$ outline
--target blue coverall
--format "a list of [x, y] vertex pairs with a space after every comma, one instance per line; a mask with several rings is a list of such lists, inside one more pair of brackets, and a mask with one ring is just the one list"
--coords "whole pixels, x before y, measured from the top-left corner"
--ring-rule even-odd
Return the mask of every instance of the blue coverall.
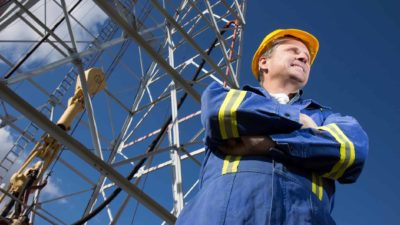
[[[195, 225], [312, 225], [331, 225], [335, 223], [331, 216], [335, 190], [335, 181], [342, 183], [353, 183], [358, 178], [368, 153], [368, 137], [354, 118], [338, 114], [310, 99], [303, 99], [298, 95], [287, 104], [280, 104], [262, 88], [246, 86], [242, 90], [228, 89], [214, 82], [202, 94], [202, 122], [205, 129], [206, 153], [200, 176], [200, 189], [196, 196], [185, 206], [178, 219], [176, 224]], [[261, 136], [269, 136], [277, 143], [276, 147], [270, 150], [268, 155], [260, 156], [234, 156], [221, 154], [217, 149], [223, 140], [247, 136]], [[300, 113], [308, 115], [318, 125], [318, 129], [300, 129], [302, 125], [298, 122]]]

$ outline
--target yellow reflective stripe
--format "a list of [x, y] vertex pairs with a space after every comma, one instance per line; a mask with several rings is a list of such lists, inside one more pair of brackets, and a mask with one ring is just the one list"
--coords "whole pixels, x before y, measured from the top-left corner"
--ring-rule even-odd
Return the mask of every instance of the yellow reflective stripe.
[[318, 199], [322, 201], [323, 195], [323, 181], [322, 177], [318, 176], [314, 173], [312, 173], [312, 191], [318, 198]]
[[231, 111], [230, 109], [231, 119], [231, 125], [232, 129], [233, 137], [239, 137], [239, 135], [237, 125], [237, 120], [236, 111], [240, 104], [243, 100], [246, 94], [246, 92], [242, 91], [240, 91], [238, 96], [233, 105]]
[[341, 130], [336, 124], [329, 124], [329, 125], [321, 127], [319, 127], [320, 130], [324, 130], [330, 133], [340, 145], [340, 157], [339, 161], [335, 164], [331, 171], [322, 176], [327, 177], [333, 179], [338, 179], [342, 176], [346, 169], [350, 167], [354, 162], [355, 158], [355, 152], [354, 145]]
[[335, 176], [345, 160], [346, 154], [345, 147], [346, 149], [345, 143], [339, 137], [336, 132], [332, 129], [331, 125], [326, 125], [328, 126], [319, 127], [320, 130], [324, 130], [330, 133], [340, 145], [340, 157], [339, 161], [335, 164], [331, 171], [323, 175], [325, 177], [336, 179]]
[[229, 173], [236, 173], [240, 162], [241, 156], [235, 156], [227, 155], [224, 160], [222, 171], [222, 175]]
[[232, 167], [232, 173], [236, 173], [240, 162], [241, 156], [236, 156], [233, 162]]
[[222, 171], [222, 174], [226, 174], [227, 172], [228, 166], [230, 162], [231, 158], [231, 155], [227, 155], [224, 160]]
[[316, 184], [317, 180], [316, 176], [313, 172], [312, 174], [312, 191], [315, 195], [317, 192]]
[[318, 197], [321, 201], [322, 200], [323, 194], [323, 181], [322, 177], [319, 176], [318, 179], [318, 187], [319, 185], [318, 189], [319, 187]]
[[345, 163], [340, 169], [338, 172], [337, 177], [336, 179], [340, 178], [348, 168], [352, 165], [353, 165], [355, 158], [355, 148], [353, 143], [342, 131], [336, 124], [332, 124], [332, 125], [334, 129], [346, 144], [346, 158]]
[[231, 89], [228, 93], [223, 102], [220, 108], [218, 115], [219, 125], [222, 139], [225, 139], [239, 137], [239, 135], [237, 127], [237, 118], [236, 113], [237, 109], [244, 98], [247, 92]]
[[228, 104], [232, 96], [232, 92], [228, 92], [228, 93], [220, 108], [218, 115], [219, 125], [222, 139], [226, 139], [228, 138], [226, 132], [225, 124], [224, 122], [226, 107]]

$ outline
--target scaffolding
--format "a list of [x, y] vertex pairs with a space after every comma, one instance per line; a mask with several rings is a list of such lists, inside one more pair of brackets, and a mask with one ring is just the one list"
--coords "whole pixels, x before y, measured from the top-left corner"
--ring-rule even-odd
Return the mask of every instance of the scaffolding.
[[[34, 224], [173, 224], [185, 204], [194, 194], [198, 183], [197, 178], [203, 155], [203, 129], [200, 122], [200, 93], [213, 81], [232, 87], [238, 87], [246, 1], [242, 0], [192, 0], [172, 1], [160, 0], [138, 1], [38, 0], [10, 1], [0, 1], [0, 112], [1, 128], [10, 133], [12, 141], [0, 154], [0, 191], [4, 193], [4, 203], [16, 197], [7, 192], [10, 178], [24, 162], [42, 135], [46, 134], [57, 140], [63, 147], [46, 172], [47, 185], [43, 189], [33, 192], [28, 202], [20, 202], [26, 214]], [[69, 132], [59, 129], [55, 123], [68, 106], [67, 99], [74, 94], [74, 86], [78, 77], [83, 78], [85, 70], [94, 67], [101, 68], [105, 75], [107, 87], [95, 96], [90, 96], [87, 90], [86, 83], [82, 81], [85, 109], [73, 123]]]

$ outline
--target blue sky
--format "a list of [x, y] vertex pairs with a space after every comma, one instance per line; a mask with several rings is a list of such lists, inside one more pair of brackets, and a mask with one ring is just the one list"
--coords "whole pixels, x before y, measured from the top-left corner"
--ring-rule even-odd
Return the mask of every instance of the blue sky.
[[331, 106], [335, 111], [356, 117], [368, 134], [370, 139], [370, 147], [369, 156], [363, 172], [357, 183], [349, 185], [337, 185], [337, 193], [333, 215], [339, 225], [372, 225], [379, 224], [392, 225], [399, 224], [400, 216], [398, 203], [400, 199], [400, 182], [398, 178], [400, 154], [397, 141], [400, 137], [400, 105], [397, 94], [400, 83], [400, 75], [398, 71], [400, 47], [400, 17], [398, 13], [400, 2], [387, 0], [383, 1], [360, 0], [350, 1], [289, 1], [282, 1], [248, 1], [246, 16], [247, 22], [245, 33], [241, 78], [241, 85], [248, 83], [257, 85], [251, 74], [250, 65], [253, 52], [266, 34], [277, 28], [300, 28], [312, 33], [320, 40], [320, 50], [311, 71], [310, 81], [305, 89], [305, 97], [313, 98], [323, 104]]

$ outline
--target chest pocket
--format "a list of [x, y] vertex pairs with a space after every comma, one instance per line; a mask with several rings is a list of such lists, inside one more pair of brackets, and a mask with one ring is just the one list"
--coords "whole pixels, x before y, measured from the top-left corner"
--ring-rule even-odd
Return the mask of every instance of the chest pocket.
[[306, 108], [301, 110], [301, 113], [305, 114], [311, 118], [317, 125], [318, 126], [322, 126], [324, 121], [323, 110], [325, 109], [321, 108], [315, 108], [309, 109], [311, 108]]

